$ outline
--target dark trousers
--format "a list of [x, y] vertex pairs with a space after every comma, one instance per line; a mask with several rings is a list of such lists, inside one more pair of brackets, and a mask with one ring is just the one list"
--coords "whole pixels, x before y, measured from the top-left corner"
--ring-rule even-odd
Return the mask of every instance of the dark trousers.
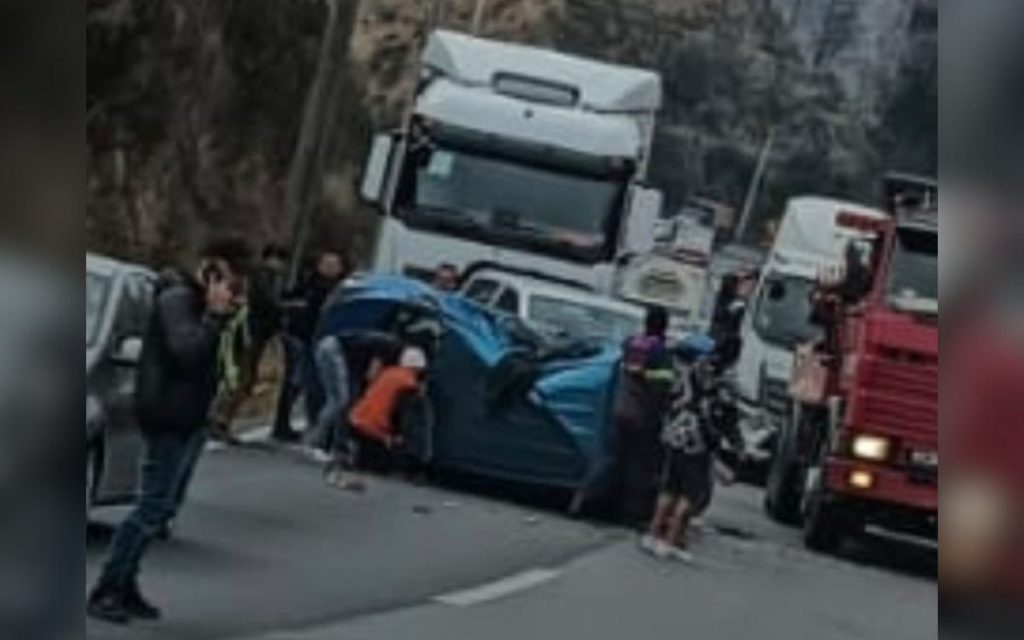
[[619, 502], [618, 514], [621, 522], [627, 526], [639, 529], [646, 527], [653, 513], [657, 498], [662, 456], [659, 430], [648, 425], [619, 422], [618, 427], [618, 454], [616, 478], [616, 490]]
[[145, 435], [145, 454], [142, 471], [141, 492], [133, 511], [114, 534], [110, 554], [101, 579], [102, 585], [113, 588], [125, 588], [133, 584], [139, 574], [141, 561], [150, 543], [161, 530], [177, 513], [205, 441], [205, 432], [198, 430], [192, 433], [179, 434], [175, 433], [149, 434]]

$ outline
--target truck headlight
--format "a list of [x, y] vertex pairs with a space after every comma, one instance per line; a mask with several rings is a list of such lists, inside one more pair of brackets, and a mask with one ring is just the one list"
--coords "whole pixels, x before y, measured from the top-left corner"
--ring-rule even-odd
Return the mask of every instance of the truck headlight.
[[888, 460], [891, 448], [891, 443], [889, 439], [881, 436], [865, 435], [858, 435], [853, 440], [851, 450], [854, 457], [869, 461], [880, 462]]

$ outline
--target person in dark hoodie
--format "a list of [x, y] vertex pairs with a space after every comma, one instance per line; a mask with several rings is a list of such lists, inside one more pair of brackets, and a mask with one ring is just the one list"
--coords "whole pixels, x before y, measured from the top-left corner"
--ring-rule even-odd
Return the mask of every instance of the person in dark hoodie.
[[219, 377], [218, 354], [222, 352], [223, 330], [237, 308], [243, 304], [250, 252], [242, 240], [223, 239], [210, 242], [204, 249], [195, 275], [173, 272], [162, 274], [154, 295], [154, 310], [147, 328], [138, 369], [136, 407], [145, 443], [145, 450], [140, 494], [134, 509], [113, 535], [109, 557], [88, 599], [87, 613], [92, 617], [123, 625], [135, 619], [158, 620], [161, 612], [142, 596], [138, 583], [141, 562], [150, 543], [174, 515], [181, 486], [204, 442], [211, 404], [217, 390]]
[[291, 423], [292, 408], [299, 397], [303, 395], [311, 434], [324, 401], [323, 392], [320, 386], [315, 365], [313, 342], [322, 308], [329, 296], [347, 275], [348, 267], [344, 257], [339, 251], [325, 250], [319, 254], [314, 272], [285, 295], [286, 314], [283, 341], [285, 349], [285, 372], [278, 399], [272, 436], [275, 440], [292, 443], [301, 439]]

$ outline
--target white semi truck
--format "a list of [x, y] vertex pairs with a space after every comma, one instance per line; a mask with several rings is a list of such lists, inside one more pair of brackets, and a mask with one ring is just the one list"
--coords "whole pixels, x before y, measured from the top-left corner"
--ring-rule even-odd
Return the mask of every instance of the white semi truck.
[[645, 186], [657, 113], [662, 103], [662, 79], [654, 72], [606, 64], [541, 49], [487, 40], [440, 30], [431, 36], [422, 55], [420, 84], [410, 116], [402, 131], [377, 136], [365, 172], [361, 196], [383, 211], [373, 267], [376, 272], [426, 278], [440, 262], [451, 263], [465, 272], [480, 265], [519, 269], [579, 283], [603, 294], [613, 294], [615, 266], [621, 256], [648, 252], [654, 245], [655, 224], [662, 205], [661, 193]]
[[788, 203], [777, 235], [742, 325], [742, 351], [735, 372], [741, 407], [747, 418], [747, 440], [765, 460], [769, 459], [779, 421], [790, 414], [789, 385], [796, 347], [814, 339], [822, 330], [811, 321], [811, 295], [825, 269], [841, 269], [848, 244], [868, 239], [869, 234], [839, 225], [840, 214], [847, 213], [875, 219], [887, 219], [886, 213], [858, 204], [817, 196], [804, 196], [791, 199]]

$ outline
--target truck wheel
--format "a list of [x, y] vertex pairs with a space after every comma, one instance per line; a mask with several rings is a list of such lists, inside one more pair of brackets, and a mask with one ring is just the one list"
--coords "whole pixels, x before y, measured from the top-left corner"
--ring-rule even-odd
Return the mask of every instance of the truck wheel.
[[797, 525], [800, 521], [800, 475], [799, 470], [795, 465], [777, 455], [772, 462], [767, 483], [764, 502], [765, 511], [774, 521], [787, 525]]
[[807, 501], [804, 528], [804, 543], [807, 548], [821, 553], [834, 554], [838, 551], [846, 534], [849, 519], [841, 503], [833, 501], [826, 496], [822, 487], [818, 486], [812, 489]]
[[785, 525], [795, 525], [800, 523], [801, 505], [802, 475], [798, 466], [793, 462], [792, 443], [793, 439], [790, 433], [782, 432], [778, 437], [767, 480], [764, 503], [765, 511], [774, 520]]

